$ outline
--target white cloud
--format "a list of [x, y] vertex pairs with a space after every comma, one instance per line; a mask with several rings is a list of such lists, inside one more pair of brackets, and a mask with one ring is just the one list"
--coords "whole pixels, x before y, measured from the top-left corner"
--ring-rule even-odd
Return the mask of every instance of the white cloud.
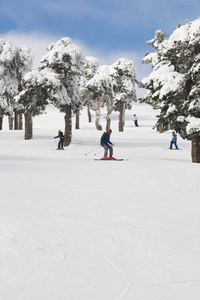
[[81, 47], [83, 55], [86, 56], [93, 56], [97, 58], [99, 62], [99, 65], [106, 64], [112, 64], [119, 59], [123, 57], [133, 61], [135, 67], [138, 75], [137, 76], [138, 80], [140, 80], [145, 77], [149, 75], [150, 71], [150, 66], [142, 64], [142, 60], [145, 55], [145, 51], [144, 53], [133, 51], [114, 51], [106, 52], [105, 49], [99, 49], [95, 48], [93, 49], [87, 46], [78, 40], [74, 41], [73, 42]]
[[9, 32], [4, 34], [0, 34], [1, 39], [10, 41], [13, 45], [19, 47], [23, 45], [30, 47], [35, 56], [33, 68], [38, 68], [40, 64], [40, 60], [45, 53], [46, 53], [46, 49], [48, 45], [52, 43], [57, 41], [59, 39], [58, 37], [42, 35], [42, 34], [36, 32], [30, 33], [20, 33], [14, 32]]

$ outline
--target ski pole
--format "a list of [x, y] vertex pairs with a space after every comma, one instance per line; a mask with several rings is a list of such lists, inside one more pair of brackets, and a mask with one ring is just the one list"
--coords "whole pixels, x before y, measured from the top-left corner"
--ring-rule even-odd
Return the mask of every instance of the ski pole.
[[101, 147], [97, 147], [99, 148], [96, 148], [87, 153], [84, 154], [87, 155], [99, 149]]
[[93, 154], [96, 155], [100, 153], [101, 152], [103, 151], [101, 150], [96, 153]]

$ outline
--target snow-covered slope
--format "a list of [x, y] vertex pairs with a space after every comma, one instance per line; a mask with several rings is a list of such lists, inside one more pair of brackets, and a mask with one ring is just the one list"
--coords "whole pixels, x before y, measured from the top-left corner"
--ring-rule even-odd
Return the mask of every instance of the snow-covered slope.
[[[200, 179], [199, 164], [191, 163], [190, 142], [178, 138], [178, 145], [182, 151], [172, 151], [168, 149], [171, 137], [171, 132], [160, 134], [152, 129], [155, 119], [155, 113], [149, 106], [135, 105], [131, 111], [127, 112], [125, 128], [123, 134], [117, 131], [117, 113], [112, 115], [112, 134], [111, 139], [114, 144], [114, 156], [129, 159], [124, 161], [94, 161], [94, 158], [103, 156], [103, 149], [99, 148], [99, 140], [102, 133], [96, 130], [93, 123], [88, 125], [85, 110], [81, 116], [81, 130], [73, 130], [73, 143], [63, 151], [55, 151], [57, 140], [53, 139], [59, 129], [63, 130], [64, 124], [63, 115], [50, 106], [47, 114], [34, 118], [34, 139], [24, 142], [23, 131], [9, 131], [5, 129], [0, 132], [0, 215], [0, 300], [162, 300], [200, 300], [200, 203], [199, 199], [200, 189]], [[132, 120], [133, 113], [137, 113], [140, 128], [134, 127]], [[105, 116], [102, 112], [102, 123], [105, 129]], [[92, 154], [84, 155], [98, 147]]]

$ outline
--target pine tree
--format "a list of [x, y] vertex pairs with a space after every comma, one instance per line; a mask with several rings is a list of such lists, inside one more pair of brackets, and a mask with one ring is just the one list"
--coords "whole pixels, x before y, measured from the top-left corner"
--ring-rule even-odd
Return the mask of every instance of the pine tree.
[[81, 54], [80, 48], [72, 43], [70, 38], [63, 38], [55, 43], [50, 45], [47, 49], [47, 54], [43, 56], [41, 61], [42, 65], [39, 69], [28, 73], [24, 77], [22, 83], [23, 90], [16, 98], [17, 102], [23, 105], [25, 112], [26, 123], [25, 130], [25, 139], [32, 139], [32, 117], [41, 113], [49, 102], [53, 103], [60, 111], [65, 112], [65, 123], [64, 146], [68, 146], [71, 141], [72, 130], [71, 126], [72, 110], [75, 114], [83, 106], [79, 96], [79, 80], [82, 73], [84, 58]]
[[96, 112], [96, 118], [95, 123], [97, 130], [102, 130], [102, 127], [100, 123], [100, 117], [101, 107], [105, 105], [106, 103], [107, 111], [107, 128], [110, 127], [110, 115], [113, 109], [114, 93], [114, 86], [115, 82], [114, 77], [114, 73], [117, 71], [110, 65], [101, 65], [103, 66], [99, 66], [96, 72], [92, 78], [87, 82], [85, 89], [85, 97], [88, 97], [88, 99], [92, 99], [93, 103], [92, 107]]
[[60, 78], [61, 83], [60, 88], [56, 95], [52, 98], [55, 106], [65, 113], [65, 127], [64, 142], [64, 146], [68, 146], [71, 142], [72, 130], [71, 120], [72, 116], [72, 112], [77, 113], [82, 107], [82, 102], [80, 98], [79, 87], [79, 81], [82, 73], [85, 60], [81, 53], [81, 48], [72, 43], [71, 39], [66, 37], [49, 46], [47, 49], [47, 54], [43, 56], [41, 61], [42, 65], [41, 69], [45, 71], [45, 69], [52, 69]]
[[24, 111], [25, 121], [25, 140], [31, 139], [33, 135], [32, 122], [32, 118], [37, 115], [41, 114], [45, 109], [51, 98], [53, 102], [54, 97], [61, 97], [60, 93], [58, 96], [58, 94], [61, 88], [61, 81], [58, 74], [57, 74], [51, 69], [46, 69], [44, 70], [40, 69], [29, 72], [23, 77], [22, 82], [22, 91], [15, 98], [15, 99], [19, 105], [22, 105]]
[[83, 101], [83, 105], [85, 105], [87, 106], [88, 118], [89, 123], [92, 121], [90, 109], [93, 108], [93, 101], [94, 100], [90, 99], [90, 95], [87, 93], [87, 89], [85, 89], [87, 83], [95, 74], [99, 66], [98, 65], [98, 59], [94, 57], [85, 57], [85, 61], [83, 73], [81, 77], [80, 84], [80, 96]]
[[114, 105], [114, 109], [115, 111], [119, 111], [119, 131], [123, 131], [124, 126], [125, 122], [125, 110], [127, 109], [131, 109], [133, 101], [137, 101], [136, 93], [135, 88], [135, 83], [137, 82], [136, 77], [136, 71], [132, 61], [129, 60], [125, 58], [121, 58], [116, 62], [112, 65], [117, 72], [116, 72], [114, 76], [116, 83], [114, 88], [115, 98]]
[[188, 22], [182, 26], [177, 26], [177, 28], [167, 40], [166, 32], [162, 33], [157, 31], [154, 39], [148, 42], [156, 52], [147, 54], [143, 61], [145, 63], [151, 63], [154, 70], [148, 77], [142, 80], [142, 84], [148, 91], [141, 101], [148, 103], [158, 110], [157, 123], [157, 127], [162, 126], [163, 130], [175, 129], [184, 139], [192, 140], [192, 161], [200, 164], [200, 78], [199, 74], [200, 70], [200, 38], [199, 34], [200, 28], [200, 20], [199, 18], [192, 22]]
[[136, 101], [135, 83], [136, 81], [136, 72], [132, 61], [122, 58], [111, 65], [106, 65], [100, 66], [95, 74], [88, 82], [85, 89], [87, 97], [90, 97], [93, 101], [94, 108], [96, 109], [96, 126], [98, 130], [102, 130], [100, 123], [100, 111], [102, 106], [106, 105], [107, 109], [107, 123], [106, 128], [110, 128], [111, 121], [110, 116], [113, 110], [119, 111], [119, 131], [123, 131], [125, 113], [125, 109], [131, 108], [132, 101]]
[[[18, 117], [18, 113], [21, 112], [21, 107], [14, 101], [14, 97], [20, 92], [22, 88], [21, 85], [21, 81], [23, 76], [26, 72], [30, 71], [32, 67], [33, 55], [30, 49], [26, 46], [18, 47], [13, 46], [9, 41], [0, 40], [0, 91], [0, 128], [2, 128], [3, 115], [8, 115], [10, 122], [10, 129], [13, 129], [13, 124], [14, 114], [17, 119]], [[15, 129], [18, 129], [17, 122], [15, 122]]]

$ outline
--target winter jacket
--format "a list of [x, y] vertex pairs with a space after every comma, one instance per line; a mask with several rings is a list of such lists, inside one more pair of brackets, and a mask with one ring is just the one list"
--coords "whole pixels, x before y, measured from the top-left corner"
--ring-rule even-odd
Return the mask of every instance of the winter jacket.
[[172, 141], [175, 142], [177, 141], [177, 135], [176, 134], [172, 134]]
[[110, 141], [110, 134], [106, 132], [104, 132], [101, 138], [100, 143], [101, 145], [105, 145], [108, 144], [112, 145], [112, 143]]
[[64, 138], [64, 136], [62, 131], [60, 132], [59, 132], [58, 136], [54, 137], [55, 138], [60, 138], [61, 142]]

